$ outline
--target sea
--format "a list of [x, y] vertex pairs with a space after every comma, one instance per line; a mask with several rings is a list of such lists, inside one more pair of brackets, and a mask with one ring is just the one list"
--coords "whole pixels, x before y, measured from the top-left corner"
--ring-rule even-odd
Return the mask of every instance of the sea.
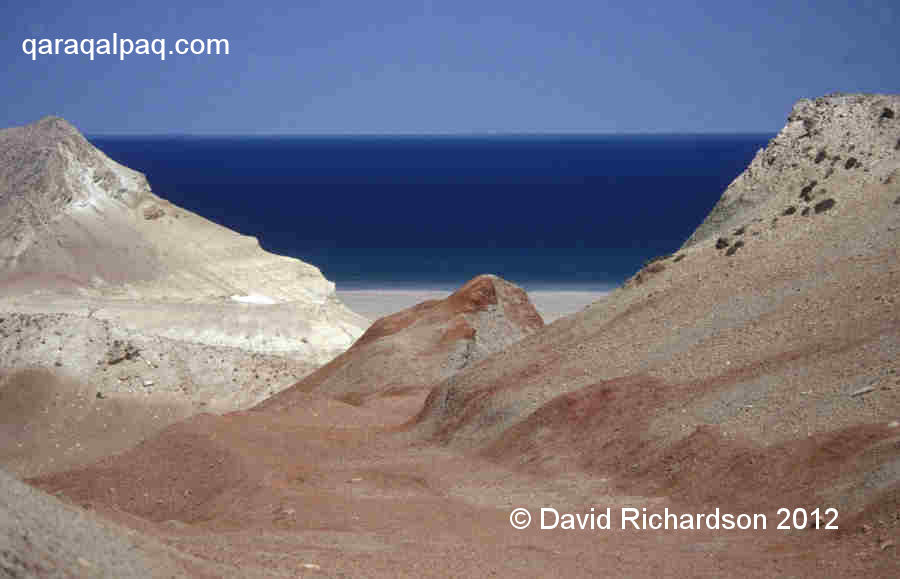
[[621, 284], [650, 258], [675, 252], [710, 211], [722, 193], [773, 134], [706, 134], [702, 135], [270, 136], [90, 136], [90, 141], [118, 162], [146, 174], [154, 192], [174, 203], [243, 234], [255, 236], [264, 249], [313, 263], [341, 290], [398, 288], [452, 290], [480, 273], [494, 273], [530, 290], [606, 291]]

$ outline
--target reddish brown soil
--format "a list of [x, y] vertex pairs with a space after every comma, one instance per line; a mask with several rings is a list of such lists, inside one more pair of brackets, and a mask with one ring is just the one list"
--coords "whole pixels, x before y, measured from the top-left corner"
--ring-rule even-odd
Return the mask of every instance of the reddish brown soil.
[[[378, 321], [350, 350], [301, 382], [250, 411], [198, 416], [171, 426], [136, 447], [87, 467], [31, 479], [34, 485], [164, 542], [187, 575], [201, 577], [828, 577], [898, 577], [900, 533], [900, 328], [897, 188], [891, 180], [864, 186], [855, 174], [836, 175], [827, 186], [837, 203], [826, 213], [787, 217], [783, 208], [797, 202], [797, 189], [822, 168], [814, 162], [788, 179], [770, 176], [777, 185], [750, 208], [726, 217], [739, 227], [740, 251], [722, 251], [710, 237], [656, 263], [593, 306], [545, 328], [522, 290], [492, 276], [479, 276], [446, 300], [427, 302]], [[703, 516], [716, 512], [765, 516], [765, 529], [639, 530], [623, 526], [622, 508]], [[543, 507], [581, 516], [612, 510], [610, 530], [540, 529]], [[780, 159], [811, 151], [793, 136], [791, 126], [769, 147]], [[818, 509], [821, 518], [781, 531], [779, 509]], [[872, 158], [872, 171], [895, 171], [893, 147]], [[521, 506], [534, 516], [528, 530], [514, 530], [509, 514]], [[835, 129], [835, 142], [846, 143], [844, 129]]]
[[[820, 429], [813, 413], [779, 408], [779, 395], [823, 384], [787, 380], [793, 371], [824, 366], [843, 356], [873, 356], [882, 380], [879, 397], [890, 410], [894, 393], [880, 357], [895, 336], [898, 322], [875, 308], [816, 341], [799, 341], [770, 353], [760, 346], [748, 362], [723, 364], [721, 373], [680, 381], [642, 373], [566, 386], [602, 371], [616, 353], [608, 348], [586, 358], [587, 348], [629, 324], [634, 316], [657, 316], [666, 303], [652, 298], [634, 303], [602, 324], [565, 319], [497, 354], [472, 363], [431, 388], [456, 351], [452, 345], [491, 331], [495, 293], [479, 284], [467, 284], [466, 297], [424, 304], [380, 321], [351, 350], [303, 382], [250, 411], [198, 416], [171, 426], [131, 450], [84, 468], [31, 479], [32, 484], [158, 539], [173, 549], [186, 574], [201, 577], [483, 577], [614, 576], [647, 577], [896, 576], [898, 533], [896, 470], [900, 464], [900, 428], [866, 416], [866, 403], [842, 391], [830, 397], [857, 413], [854, 424], [835, 426], [831, 415]], [[620, 510], [626, 506], [650, 512], [762, 514], [767, 528], [754, 530], [623, 530]], [[803, 434], [763, 442], [729, 413], [717, 424], [692, 420], [718, 399], [745, 408], [738, 394], [770, 375], [779, 388], [761, 392], [764, 419], [803, 426]], [[539, 529], [542, 507], [580, 515], [612, 509], [611, 530]], [[823, 509], [820, 524], [837, 523], [839, 529], [778, 529], [781, 508]], [[516, 507], [529, 508], [534, 520], [526, 531], [513, 529], [509, 517]], [[568, 390], [540, 399], [543, 384]], [[640, 346], [647, 338], [638, 337], [616, 348]], [[504, 315], [518, 309], [507, 294], [496, 303], [513, 304]], [[808, 397], [793, 402], [800, 410], [811, 408]], [[836, 522], [823, 510], [831, 506], [840, 511]]]
[[[573, 465], [586, 472], [613, 477], [618, 493], [663, 496], [691, 505], [727, 505], [735, 509], [773, 513], [782, 506], [813, 508], [824, 505], [834, 506], [827, 494], [840, 480], [834, 473], [865, 471], [868, 450], [879, 448], [879, 460], [889, 463], [900, 458], [900, 430], [883, 425], [858, 426], [765, 447], [741, 438], [724, 438], [718, 426], [704, 425], [674, 443], [648, 435], [648, 423], [656, 411], [667, 406], [672, 395], [677, 400], [690, 400], [689, 385], [671, 386], [649, 377], [635, 377], [602, 382], [556, 398], [525, 420], [507, 430], [501, 437], [482, 451], [483, 456], [511, 465], [524, 465], [524, 470], [557, 476]], [[900, 520], [900, 511], [889, 518]]]
[[359, 404], [385, 390], [401, 388], [425, 388], [544, 326], [543, 322], [524, 290], [496, 276], [482, 275], [472, 279], [444, 300], [429, 300], [378, 320], [345, 352], [288, 389], [262, 402], [259, 408], [273, 408], [293, 405], [295, 398], [314, 391], [334, 395], [343, 400]]
[[[749, 576], [889, 576], [896, 562], [893, 546], [879, 549], [887, 537], [879, 530], [839, 521], [844, 531], [774, 531], [776, 496], [792, 507], [809, 505], [802, 493], [814, 483], [819, 468], [850, 467], [861, 447], [889, 435], [882, 429], [860, 429], [820, 440], [766, 451], [723, 441], [713, 430], [701, 430], [661, 455], [641, 459], [637, 471], [626, 463], [640, 445], [640, 420], [629, 425], [623, 388], [644, 387], [649, 395], [658, 384], [639, 378], [595, 385], [578, 394], [563, 396], [488, 450], [491, 460], [413, 441], [405, 432], [380, 424], [379, 413], [311, 395], [288, 410], [258, 410], [217, 417], [203, 415], [174, 426], [132, 450], [88, 468], [32, 480], [32, 484], [157, 537], [183, 554], [185, 571], [196, 576], [460, 577], [521, 576]], [[714, 510], [769, 513], [767, 531], [621, 530], [616, 513], [623, 506], [694, 513]], [[613, 507], [613, 530], [538, 530], [538, 510], [545, 505], [576, 514]], [[423, 401], [423, 393], [383, 397], [383, 411], [392, 403], [412, 414]], [[509, 511], [522, 505], [534, 513], [533, 527], [520, 532], [509, 526]], [[535, 468], [533, 463], [557, 455], [564, 468]], [[614, 447], [602, 443], [616, 429], [630, 431]], [[795, 473], [785, 468], [802, 456], [812, 468]], [[552, 427], [552, 436], [533, 443], [540, 427]], [[584, 460], [578, 469], [566, 458], [577, 455]], [[527, 467], [512, 466], [520, 455]], [[612, 481], [599, 472], [615, 471]], [[720, 484], [698, 486], [698, 480]], [[673, 464], [683, 469], [673, 477]]]

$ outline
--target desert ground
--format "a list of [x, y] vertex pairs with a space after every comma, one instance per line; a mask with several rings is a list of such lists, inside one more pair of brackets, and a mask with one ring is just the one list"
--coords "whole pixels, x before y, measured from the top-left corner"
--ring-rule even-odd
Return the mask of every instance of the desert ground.
[[[718, 206], [680, 249], [642, 267], [620, 287], [601, 296], [533, 295], [494, 275], [477, 276], [450, 293], [330, 293], [310, 268], [298, 269], [320, 288], [321, 308], [292, 302], [309, 293], [295, 280], [293, 298], [277, 287], [278, 269], [268, 257], [266, 287], [221, 291], [249, 278], [244, 261], [234, 277], [218, 269], [199, 295], [186, 295], [196, 261], [165, 269], [172, 277], [129, 281], [130, 299], [97, 284], [65, 293], [14, 292], [3, 301], [2, 466], [0, 481], [0, 571], [18, 577], [897, 577], [900, 536], [900, 106], [900, 95], [834, 95], [796, 103], [784, 128], [723, 194]], [[315, 364], [290, 331], [292, 322], [330, 334], [326, 305], [345, 329], [360, 317], [370, 320], [346, 348]], [[635, 528], [625, 516], [662, 515], [669, 509], [679, 528]], [[285, 366], [277, 376], [245, 368], [264, 357], [266, 369], [283, 359], [312, 366], [297, 377]], [[161, 372], [147, 394], [144, 380], [129, 386], [138, 369]], [[276, 297], [276, 304], [234, 302], [230, 293]], [[757, 528], [724, 528], [725, 514], [756, 523]], [[161, 300], [159, 290], [171, 282], [181, 289], [180, 300]], [[247, 349], [232, 339], [255, 327]], [[166, 377], [181, 359], [182, 377]], [[83, 299], [103, 307], [76, 309]]]

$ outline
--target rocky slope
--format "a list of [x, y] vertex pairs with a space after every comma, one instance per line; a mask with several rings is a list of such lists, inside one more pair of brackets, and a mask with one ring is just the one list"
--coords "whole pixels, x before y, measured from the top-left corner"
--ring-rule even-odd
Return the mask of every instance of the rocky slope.
[[833, 94], [812, 100], [802, 99], [795, 104], [784, 127], [765, 149], [759, 151], [748, 168], [731, 183], [709, 215], [685, 243], [685, 248], [718, 234], [726, 234], [758, 216], [757, 207], [779, 194], [791, 194], [794, 207], [801, 211], [810, 205], [830, 198], [837, 191], [847, 194], [856, 194], [864, 187], [874, 184], [890, 184], [900, 180], [898, 161], [900, 146], [897, 127], [900, 122], [900, 95]]
[[333, 303], [334, 288], [313, 265], [262, 251], [256, 238], [240, 235], [172, 204], [153, 194], [144, 176], [113, 161], [89, 143], [74, 127], [61, 118], [47, 117], [29, 126], [0, 130], [0, 274], [5, 283], [46, 290], [49, 284], [85, 295], [173, 301], [204, 301], [217, 303], [232, 296], [266, 295], [277, 302], [298, 301], [319, 305], [332, 305], [336, 320], [341, 310]]
[[781, 500], [836, 505], [848, 521], [864, 512], [868, 522], [898, 532], [896, 509], [900, 484], [900, 307], [900, 185], [894, 177], [900, 167], [900, 119], [893, 117], [900, 96], [858, 95], [802, 101], [794, 108], [787, 126], [725, 193], [713, 214], [679, 253], [647, 265], [624, 286], [584, 312], [562, 320], [498, 354], [475, 369], [458, 373], [434, 389], [419, 416], [418, 434], [455, 447], [475, 449], [503, 462], [553, 474], [577, 468], [620, 479], [621, 488], [669, 495], [693, 503], [769, 507]]
[[178, 555], [159, 543], [142, 536], [134, 531], [108, 522], [38, 491], [0, 471], [0, 572], [4, 577], [17, 578], [39, 577], [44, 578], [99, 577], [135, 578], [171, 578], [180, 574], [180, 568], [172, 562]]
[[[292, 389], [250, 410], [220, 416], [200, 415], [171, 426], [133, 449], [85, 467], [34, 478], [30, 483], [159, 539], [189, 561], [215, 564], [222, 575], [265, 576], [503, 577], [684, 576], [744, 578], [782, 576], [895, 577], [900, 539], [900, 292], [900, 186], [892, 177], [900, 125], [877, 107], [894, 96], [845, 97], [871, 113], [887, 135], [867, 158], [879, 160], [876, 178], [836, 171], [828, 177], [826, 192], [794, 183], [788, 176], [817, 171], [817, 155], [786, 164], [765, 195], [719, 212], [726, 215], [674, 255], [649, 264], [620, 288], [582, 312], [531, 332], [515, 343], [489, 339], [502, 348], [473, 363], [445, 365], [479, 339], [478, 310], [490, 312], [480, 323], [507, 319], [506, 329], [536, 327], [528, 306], [494, 278], [477, 278], [454, 299], [422, 305], [378, 321], [349, 353]], [[547, 506], [578, 514], [623, 507], [680, 513], [758, 513], [767, 516], [768, 528], [753, 530], [568, 530], [512, 529], [511, 509], [525, 506], [535, 516]], [[788, 531], [777, 529], [779, 508], [838, 508], [837, 531], [815, 529], [817, 520]], [[822, 142], [838, 142], [846, 130], [825, 99], [811, 104]], [[397, 381], [409, 385], [437, 379], [424, 404], [414, 408], [403, 396], [385, 396]], [[772, 142], [777, 155], [801, 155]], [[429, 348], [449, 338], [453, 343], [434, 354]], [[501, 307], [491, 310], [490, 287]]]
[[496, 276], [483, 274], [469, 281], [444, 300], [431, 300], [377, 320], [351, 348], [289, 389], [261, 404], [262, 409], [290, 404], [293, 397], [300, 392], [315, 392], [339, 397], [343, 400], [359, 404], [372, 395], [398, 395], [420, 391], [441, 380], [475, 364], [489, 355], [499, 351], [543, 327], [543, 322], [524, 290]]
[[[147, 434], [198, 410], [224, 411], [249, 406], [291, 384], [345, 350], [360, 336], [368, 321], [347, 309], [336, 297], [334, 286], [312, 265], [263, 251], [255, 238], [240, 235], [170, 203], [152, 193], [144, 176], [109, 159], [62, 118], [48, 117], [30, 125], [0, 131], [0, 396], [25, 401], [0, 432], [3, 464], [21, 475], [99, 458], [84, 447], [100, 452], [123, 450]], [[72, 434], [115, 405], [134, 420], [123, 420], [114, 444], [90, 445]], [[36, 427], [52, 408], [69, 410], [71, 432], [59, 425], [50, 430]], [[60, 391], [35, 395], [46, 382], [35, 383], [34, 376], [45, 376]], [[139, 409], [146, 405], [164, 410], [143, 415]]]

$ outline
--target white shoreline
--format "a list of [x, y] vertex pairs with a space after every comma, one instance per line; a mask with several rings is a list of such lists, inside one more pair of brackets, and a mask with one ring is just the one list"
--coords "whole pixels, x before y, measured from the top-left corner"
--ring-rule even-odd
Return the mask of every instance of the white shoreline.
[[[373, 321], [381, 317], [392, 314], [427, 300], [445, 298], [453, 292], [434, 289], [387, 289], [337, 290], [337, 297], [353, 311]], [[608, 295], [611, 291], [560, 290], [543, 290], [528, 291], [529, 297], [546, 323], [550, 323], [561, 317], [579, 312], [590, 304]]]

